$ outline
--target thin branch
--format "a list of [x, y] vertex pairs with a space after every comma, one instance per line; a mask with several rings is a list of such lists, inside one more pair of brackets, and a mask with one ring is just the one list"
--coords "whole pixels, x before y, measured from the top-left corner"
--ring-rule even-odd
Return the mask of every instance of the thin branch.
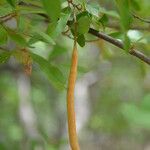
[[138, 16], [132, 13], [132, 16], [137, 19], [141, 21], [146, 23], [150, 23], [150, 20], [145, 19]]
[[[122, 49], [124, 49], [124, 44], [120, 41], [116, 39], [112, 38], [112, 37], [105, 34], [97, 31], [97, 30], [90, 28], [89, 31], [89, 33], [108, 42]], [[149, 65], [150, 65], [150, 57], [147, 56], [141, 52], [133, 48], [132, 47], [129, 51], [130, 54], [138, 58]]]
[[2, 17], [1, 16], [0, 23], [1, 24], [10, 20], [17, 15], [15, 13], [11, 13], [11, 14], [6, 15], [8, 16]]
[[[143, 26], [131, 25], [130, 28], [132, 30], [137, 30], [146, 31], [150, 31], [150, 26]], [[106, 25], [106, 27], [114, 29], [119, 30], [121, 29], [118, 23], [111, 23], [110, 21], [110, 23]]]

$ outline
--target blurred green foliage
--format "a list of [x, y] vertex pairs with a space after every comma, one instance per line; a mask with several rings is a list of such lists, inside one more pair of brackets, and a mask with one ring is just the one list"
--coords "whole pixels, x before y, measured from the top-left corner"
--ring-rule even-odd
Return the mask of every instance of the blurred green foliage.
[[[0, 78], [0, 150], [64, 150], [68, 149], [68, 140], [66, 122], [67, 118], [66, 111], [66, 88], [73, 43], [74, 28], [72, 23], [73, 17], [72, 10], [67, 7], [67, 2], [63, 0], [50, 1], [46, 0], [41, 1], [39, 0], [6, 0], [0, 0], [0, 7]], [[112, 45], [97, 39], [87, 33], [90, 26], [124, 42], [126, 46], [126, 51], [132, 45], [138, 49], [142, 49], [145, 54], [150, 55], [150, 47], [149, 24], [133, 17], [130, 13], [134, 13], [143, 18], [148, 18], [150, 15], [150, 4], [149, 0], [141, 0], [117, 1], [106, 0], [96, 1], [75, 0], [75, 4], [80, 4], [85, 10], [82, 12], [78, 12], [77, 19], [79, 26], [78, 32], [79, 56], [78, 77], [77, 84], [80, 92], [76, 94], [77, 104], [83, 103], [76, 107], [77, 112], [80, 110], [87, 110], [87, 114], [77, 114], [77, 121], [79, 115], [82, 119], [79, 122], [87, 118], [86, 122], [84, 122], [79, 130], [79, 138], [81, 149], [108, 150], [145, 150], [149, 146], [150, 128], [150, 67]], [[30, 77], [26, 76], [23, 72], [23, 66], [19, 59], [25, 56], [22, 56], [18, 59], [14, 59], [19, 52], [26, 47], [33, 62], [33, 71]], [[16, 25], [12, 20], [6, 24], [2, 24], [3, 17], [17, 12], [18, 16], [17, 21], [18, 25], [15, 29], [10, 26]], [[64, 36], [64, 32], [67, 31], [66, 25], [68, 20], [70, 21], [70, 27], [69, 36]], [[47, 14], [53, 22], [48, 22]], [[22, 2], [29, 5], [16, 5]], [[80, 99], [79, 94], [84, 95], [84, 97]], [[57, 2], [58, 6], [53, 7]], [[91, 79], [88, 75], [92, 75]], [[89, 107], [85, 104], [88, 103]]]

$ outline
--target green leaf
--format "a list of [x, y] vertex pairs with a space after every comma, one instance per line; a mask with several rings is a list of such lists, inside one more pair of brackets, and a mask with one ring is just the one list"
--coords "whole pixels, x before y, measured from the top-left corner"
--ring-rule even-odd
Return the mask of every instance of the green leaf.
[[[37, 33], [33, 33], [33, 36], [29, 39], [28, 44], [31, 45], [39, 41], [45, 42], [45, 43], [54, 45], [55, 44], [51, 38], [49, 37], [46, 36], [48, 35], [42, 35]], [[43, 33], [42, 32], [42, 34], [43, 34]]]
[[78, 33], [83, 34], [88, 33], [90, 27], [91, 19], [90, 17], [86, 15], [87, 16], [83, 16], [79, 18], [78, 23]]
[[2, 27], [4, 26], [0, 25], [0, 45], [5, 44], [7, 41], [7, 36], [8, 38], [7, 34], [7, 31]]
[[100, 23], [101, 21], [101, 24], [105, 27], [107, 24], [109, 20], [106, 14], [104, 14], [99, 20]]
[[[23, 15], [28, 14], [29, 14], [29, 12], [32, 14], [39, 14], [37, 13], [41, 14], [45, 14], [45, 12], [41, 7], [40, 5], [32, 4], [37, 6], [39, 7], [30, 7], [23, 5], [19, 5], [17, 6], [17, 10], [21, 12], [21, 14], [25, 14]], [[29, 2], [30, 4], [32, 3], [30, 2]]]
[[129, 1], [125, 0], [116, 0], [117, 4], [120, 14], [120, 20], [121, 26], [123, 30], [123, 31], [127, 31], [129, 29], [132, 19], [130, 12]]
[[92, 16], [88, 11], [84, 11], [80, 13], [76, 16], [77, 20], [78, 20], [82, 17], [87, 16], [91, 18]]
[[3, 52], [1, 53], [0, 54], [0, 63], [4, 63], [10, 58], [11, 54], [10, 52]]
[[11, 29], [7, 29], [8, 34], [11, 39], [16, 42], [19, 46], [26, 47], [27, 45], [26, 39], [21, 35], [23, 34], [19, 34], [21, 33], [15, 31]]
[[39, 41], [46, 42], [47, 43], [47, 41], [46, 41], [38, 34], [33, 34], [33, 36], [29, 39], [28, 44], [31, 45], [32, 45]]
[[100, 7], [100, 12], [109, 16], [119, 19], [120, 18], [118, 14], [115, 10], [107, 10], [104, 8]]
[[100, 12], [100, 8], [99, 4], [93, 3], [89, 4], [87, 4], [86, 9], [89, 13], [97, 17], [99, 17]]
[[53, 36], [56, 31], [54, 30], [56, 30], [57, 22], [52, 22], [48, 24], [47, 33], [48, 35]]
[[129, 38], [126, 33], [125, 35], [124, 33], [124, 41], [123, 39], [124, 43], [124, 47], [125, 51], [127, 51], [128, 52], [130, 48], [130, 44], [131, 46], [130, 42], [131, 43]]
[[9, 14], [12, 13], [12, 7], [8, 4], [3, 5], [1, 6], [0, 4], [0, 16], [4, 16]]
[[61, 16], [58, 22], [56, 23], [51, 23], [49, 26], [47, 30], [48, 34], [54, 39], [59, 36], [60, 33], [61, 35], [62, 31], [64, 31], [66, 25], [69, 18], [71, 14], [71, 11], [69, 11], [66, 13], [61, 14]]
[[16, 0], [7, 0], [8, 3], [13, 7], [17, 6], [16, 5]]
[[130, 12], [129, 1], [125, 0], [121, 0], [120, 2], [120, 0], [116, 0], [120, 15], [120, 23], [122, 31], [124, 35], [123, 40], [124, 44], [124, 48], [127, 52], [129, 50], [130, 46], [130, 40], [128, 36], [127, 35], [127, 31], [129, 30], [130, 26], [132, 20]]
[[119, 18], [119, 16], [117, 12], [113, 10], [107, 10], [104, 8], [100, 6], [98, 5], [100, 4], [94, 3], [89, 3], [91, 4], [87, 4], [86, 9], [88, 12], [94, 16], [98, 17], [99, 18], [100, 13], [105, 14], [112, 17], [117, 18]]
[[60, 17], [61, 9], [61, 1], [59, 0], [42, 0], [43, 4], [44, 7], [47, 12], [47, 13], [49, 16], [52, 22], [55, 21], [53, 22], [58, 21], [56, 20]]
[[59, 45], [55, 45], [51, 53], [50, 54], [49, 59], [51, 59], [55, 58], [60, 55], [61, 55], [67, 51], [67, 48], [64, 47]]
[[108, 35], [111, 36], [113, 36], [111, 37], [122, 39], [123, 35], [122, 32], [118, 31], [114, 32], [113, 32]]
[[83, 47], [85, 46], [85, 38], [83, 34], [82, 34], [78, 36], [77, 41], [80, 46]]
[[37, 34], [39, 35], [46, 41], [50, 44], [55, 45], [55, 42], [54, 41], [50, 36], [45, 33], [41, 31], [40, 30]]
[[19, 16], [18, 19], [18, 31], [23, 32], [29, 31], [28, 30], [28, 28], [30, 23], [29, 19], [23, 16]]
[[39, 66], [41, 70], [45, 73], [49, 80], [55, 87], [59, 89], [63, 89], [65, 84], [65, 80], [66, 81], [64, 77], [62, 72], [55, 66], [49, 63], [47, 60], [40, 56], [36, 54], [32, 53], [31, 54], [31, 55], [33, 59]]
[[[37, 42], [35, 41], [43, 41], [50, 44], [55, 45], [55, 43], [53, 39], [47, 34], [39, 29], [35, 27], [31, 27], [32, 29], [33, 34], [34, 36], [30, 39], [29, 43], [31, 44], [32, 42], [35, 43], [33, 41]], [[35, 40], [34, 39], [35, 37]]]

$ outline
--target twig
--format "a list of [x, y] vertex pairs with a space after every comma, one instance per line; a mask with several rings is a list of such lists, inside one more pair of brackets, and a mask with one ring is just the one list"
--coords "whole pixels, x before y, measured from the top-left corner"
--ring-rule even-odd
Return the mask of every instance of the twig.
[[145, 19], [138, 16], [132, 13], [132, 16], [137, 19], [141, 21], [146, 23], [150, 23], [150, 20]]
[[[108, 42], [122, 49], [124, 49], [124, 44], [120, 41], [116, 39], [112, 38], [112, 37], [105, 34], [97, 31], [97, 30], [90, 28], [89, 31], [89, 33]], [[147, 56], [141, 52], [133, 48], [132, 47], [129, 51], [130, 54], [138, 58], [149, 65], [150, 65], [150, 57]]]
[[4, 17], [5, 16], [1, 17], [0, 21], [0, 25], [1, 24], [8, 21], [17, 15], [14, 13], [10, 13], [12, 14], [9, 14]]
[[[137, 30], [146, 31], [150, 31], [150, 26], [143, 26], [131, 25], [130, 28], [132, 30]], [[121, 29], [119, 25], [120, 24], [115, 23], [111, 23], [110, 21], [110, 23], [106, 25], [106, 27], [115, 29], [120, 30]]]

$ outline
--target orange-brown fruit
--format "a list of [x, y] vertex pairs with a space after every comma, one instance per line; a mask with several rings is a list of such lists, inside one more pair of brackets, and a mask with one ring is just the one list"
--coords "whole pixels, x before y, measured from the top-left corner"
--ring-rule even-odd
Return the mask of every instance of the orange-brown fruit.
[[70, 145], [72, 150], [80, 150], [78, 142], [77, 134], [76, 129], [76, 121], [75, 114], [74, 97], [74, 93], [75, 85], [77, 74], [78, 57], [77, 46], [76, 41], [75, 41], [73, 49], [71, 65], [69, 77], [68, 82], [67, 99], [67, 106], [68, 122], [69, 139]]

